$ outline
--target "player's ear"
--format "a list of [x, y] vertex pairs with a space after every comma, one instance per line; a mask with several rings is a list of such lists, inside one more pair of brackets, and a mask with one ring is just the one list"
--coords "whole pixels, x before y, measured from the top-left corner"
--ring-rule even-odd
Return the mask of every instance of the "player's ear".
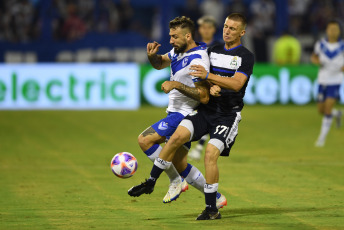
[[186, 32], [185, 37], [187, 40], [188, 41], [190, 41], [192, 39], [191, 34], [192, 33], [187, 33]]
[[240, 34], [240, 37], [244, 36], [246, 32], [246, 30], [242, 30]]

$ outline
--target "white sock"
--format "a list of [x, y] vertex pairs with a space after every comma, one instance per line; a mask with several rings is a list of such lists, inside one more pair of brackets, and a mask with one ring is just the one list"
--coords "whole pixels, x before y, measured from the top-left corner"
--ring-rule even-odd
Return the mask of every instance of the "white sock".
[[191, 185], [197, 189], [201, 192], [203, 193], [204, 191], [204, 186], [206, 183], [206, 181], [202, 173], [194, 166], [193, 165], [189, 173], [185, 179], [187, 182], [187, 183]]
[[158, 156], [159, 158], [159, 155], [162, 149], [162, 148], [159, 144], [159, 146], [151, 155], [147, 156], [153, 163]]
[[[169, 177], [171, 183], [172, 182], [181, 182], [181, 178], [178, 172], [172, 163], [168, 168], [164, 170], [168, 177]], [[159, 144], [159, 147], [150, 155], [147, 157], [153, 162], [155, 162], [155, 159], [158, 158], [160, 153], [162, 149], [162, 148]]]
[[325, 140], [328, 133], [331, 127], [332, 122], [333, 118], [332, 116], [328, 117], [329, 116], [324, 116], [322, 120], [322, 124], [320, 134], [318, 139], [321, 140]]
[[339, 114], [339, 110], [335, 109], [332, 109], [332, 113], [331, 111], [332, 116], [337, 117]]

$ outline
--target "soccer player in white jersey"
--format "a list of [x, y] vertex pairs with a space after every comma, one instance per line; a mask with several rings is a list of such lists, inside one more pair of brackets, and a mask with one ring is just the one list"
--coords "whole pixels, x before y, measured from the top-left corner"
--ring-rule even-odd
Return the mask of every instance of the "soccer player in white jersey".
[[[156, 42], [147, 44], [147, 52], [149, 60], [153, 67], [157, 69], [162, 69], [171, 66], [171, 74], [170, 81], [165, 81], [162, 85], [162, 89], [165, 93], [169, 93], [169, 102], [167, 110], [167, 116], [149, 127], [139, 135], [138, 141], [141, 148], [152, 162], [158, 157], [162, 148], [160, 144], [169, 139], [183, 118], [193, 111], [195, 107], [199, 105], [199, 102], [206, 104], [209, 100], [209, 83], [198, 78], [190, 75], [190, 66], [196, 64], [200, 65], [209, 71], [210, 64], [205, 43], [197, 44], [194, 40], [195, 27], [192, 20], [184, 16], [176, 18], [169, 23], [170, 31], [170, 44], [174, 47], [171, 51], [164, 55], [157, 55], [160, 45]], [[172, 164], [170, 168], [165, 171], [170, 179], [170, 185], [169, 190], [163, 200], [164, 203], [168, 203], [178, 198], [180, 193], [188, 188], [185, 180], [203, 193], [203, 188], [205, 181], [204, 177], [200, 171], [195, 167], [187, 163], [187, 153], [191, 145], [190, 142], [179, 148], [176, 159], [178, 162], [182, 161], [181, 167], [176, 169]], [[218, 192], [217, 197], [217, 204], [219, 208], [227, 204], [226, 198]], [[132, 187], [127, 193], [132, 196], [137, 196], [135, 191]], [[144, 192], [149, 194], [154, 190]], [[179, 173], [186, 179], [182, 179]]]
[[319, 87], [318, 92], [318, 110], [321, 115], [323, 115], [322, 123], [320, 133], [315, 144], [317, 147], [321, 147], [325, 145], [326, 138], [331, 126], [333, 118], [335, 117], [338, 129], [341, 125], [341, 121], [342, 111], [333, 108], [334, 106], [339, 99], [339, 95], [340, 85], [342, 84], [344, 75], [344, 41], [340, 37], [340, 24], [336, 21], [331, 21], [327, 24], [326, 33], [327, 37], [318, 41], [315, 45], [315, 50], [311, 57], [312, 63], [319, 65], [318, 80]]

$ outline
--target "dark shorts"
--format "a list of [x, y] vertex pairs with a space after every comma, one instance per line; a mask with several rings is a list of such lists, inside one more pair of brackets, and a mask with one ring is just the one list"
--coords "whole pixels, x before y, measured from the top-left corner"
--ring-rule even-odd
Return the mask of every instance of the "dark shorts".
[[209, 133], [210, 137], [209, 143], [217, 147], [220, 151], [221, 156], [229, 156], [230, 151], [235, 142], [236, 137], [238, 134], [238, 125], [241, 120], [241, 112], [234, 112], [226, 116], [213, 118], [209, 118], [203, 111], [196, 112], [198, 113], [193, 113], [184, 118], [180, 125], [188, 128], [191, 133], [191, 141], [196, 141], [200, 139], [204, 135]]
[[333, 98], [339, 100], [340, 98], [340, 85], [327, 85], [329, 86], [323, 85], [319, 85], [318, 92], [317, 102], [319, 103], [323, 102], [328, 98]]
[[[167, 141], [172, 135], [175, 131], [179, 124], [184, 118], [184, 115], [180, 113], [176, 112], [169, 112], [167, 116], [154, 124], [151, 126], [160, 136], [165, 137]], [[191, 145], [191, 142], [188, 142], [183, 145], [188, 149], [190, 149]]]

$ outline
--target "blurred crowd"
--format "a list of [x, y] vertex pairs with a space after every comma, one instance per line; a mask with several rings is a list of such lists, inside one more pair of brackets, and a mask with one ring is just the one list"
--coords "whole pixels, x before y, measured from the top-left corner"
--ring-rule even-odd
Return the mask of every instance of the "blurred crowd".
[[[159, 23], [164, 16], [159, 1], [154, 5], [135, 4], [130, 0], [49, 0], [49, 7], [41, 6], [48, 0], [2, 0], [0, 4], [0, 41], [15, 43], [19, 42], [23, 43], [37, 40], [43, 32], [43, 21], [49, 22], [50, 28], [48, 32], [54, 40], [65, 41], [73, 41], [81, 39], [89, 33], [119, 33], [129, 31], [133, 31], [151, 40], [159, 40], [162, 36], [162, 27]], [[169, 3], [172, 12], [171, 16], [185, 15], [196, 21], [201, 17], [205, 15], [213, 16], [217, 24], [218, 30], [220, 36], [224, 17], [233, 12], [240, 12], [246, 15], [249, 22], [248, 27], [255, 47], [264, 47], [267, 36], [278, 36], [281, 32], [276, 24], [276, 17], [281, 9], [277, 7], [278, 0], [185, 0], [175, 4]], [[323, 31], [328, 20], [332, 18], [344, 19], [344, 0], [287, 0], [287, 14], [288, 22], [283, 31], [295, 35], [307, 34], [316, 37]]]

